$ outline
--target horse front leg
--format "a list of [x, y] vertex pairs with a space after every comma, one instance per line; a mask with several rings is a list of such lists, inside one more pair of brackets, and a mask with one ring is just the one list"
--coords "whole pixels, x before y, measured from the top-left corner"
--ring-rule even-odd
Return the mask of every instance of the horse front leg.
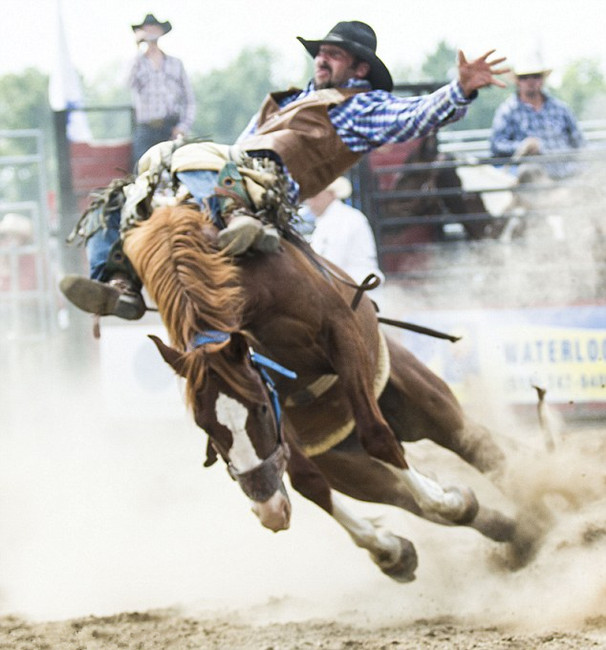
[[[475, 519], [479, 508], [476, 497], [470, 488], [453, 486], [444, 488], [436, 481], [420, 473], [406, 461], [402, 445], [389, 425], [383, 418], [382, 413], [374, 414], [374, 404], [370, 401], [365, 409], [355, 409], [356, 432], [363, 448], [371, 456], [377, 460], [387, 464], [391, 471], [395, 468], [395, 472], [418, 506], [429, 518], [436, 516], [456, 524], [469, 524]], [[371, 416], [367, 417], [369, 411]]]
[[[328, 350], [331, 350], [331, 359], [350, 402], [356, 424], [356, 430], [363, 448], [370, 456], [395, 468], [400, 473], [402, 481], [421, 509], [429, 514], [441, 517], [452, 523], [466, 524], [472, 521], [478, 513], [478, 503], [472, 491], [467, 488], [443, 488], [436, 482], [410, 468], [405, 458], [402, 446], [381, 412], [374, 390], [375, 368], [381, 362], [373, 363], [368, 352], [368, 342], [363, 341], [361, 336], [351, 333], [349, 337], [338, 335], [336, 328]], [[379, 359], [382, 341], [377, 340], [377, 357]], [[351, 363], [352, 358], [356, 360], [356, 364]]]
[[330, 359], [346, 396], [350, 404], [361, 444], [370, 456], [401, 469], [408, 467], [402, 446], [381, 412], [375, 393], [374, 383], [375, 377], [375, 366], [368, 352], [367, 344], [355, 332], [339, 332], [338, 328], [333, 334], [327, 348], [330, 352]]
[[466, 487], [455, 487], [443, 488], [439, 483], [409, 467], [400, 473], [401, 480], [413, 497], [418, 506], [429, 515], [441, 517], [452, 523], [463, 525], [471, 523], [479, 512], [479, 504], [472, 490]]
[[373, 560], [384, 574], [400, 582], [408, 582], [414, 579], [414, 572], [417, 566], [417, 554], [411, 542], [385, 530], [379, 530], [373, 522], [357, 516], [346, 507], [343, 499], [332, 490], [325, 476], [315, 463], [301, 452], [290, 438], [291, 456], [287, 469], [292, 486], [297, 492], [323, 509], [337, 521], [348, 533], [356, 545], [367, 550]]
[[361, 445], [370, 456], [394, 469], [402, 482], [421, 510], [429, 516], [436, 516], [456, 524], [469, 524], [477, 515], [479, 507], [477, 500], [472, 490], [466, 487], [452, 487], [444, 488], [434, 480], [419, 473], [406, 462], [403, 449], [395, 434], [384, 419], [376, 401], [372, 399], [372, 393], [362, 392], [358, 398], [357, 406], [353, 409], [357, 432]]
[[369, 399], [365, 405], [362, 400], [369, 394], [365, 393], [358, 398], [356, 405], [353, 409], [357, 432], [362, 446], [369, 455], [401, 470], [407, 470], [409, 467], [405, 457], [403, 449], [392, 430], [384, 419], [375, 400]]
[[409, 582], [415, 579], [414, 573], [418, 564], [418, 560], [416, 550], [411, 542], [387, 530], [378, 528], [372, 521], [355, 515], [345, 504], [344, 500], [337, 494], [333, 492], [332, 497], [333, 510], [332, 515], [335, 519], [348, 533], [357, 546], [366, 549], [381, 571], [393, 579], [402, 582]]

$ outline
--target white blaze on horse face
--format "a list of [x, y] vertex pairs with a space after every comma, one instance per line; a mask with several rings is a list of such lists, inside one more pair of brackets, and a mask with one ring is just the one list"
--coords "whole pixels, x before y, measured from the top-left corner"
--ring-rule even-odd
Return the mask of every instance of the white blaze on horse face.
[[[228, 452], [228, 457], [230, 462], [238, 472], [242, 473], [253, 469], [262, 463], [262, 460], [258, 457], [246, 432], [246, 424], [248, 417], [248, 411], [240, 402], [220, 392], [216, 401], [215, 410], [217, 421], [231, 431], [233, 440], [232, 445]], [[289, 528], [291, 506], [286, 495], [278, 489], [268, 500], [262, 503], [254, 503], [253, 510], [264, 526], [275, 532]]]
[[262, 461], [257, 455], [246, 431], [246, 424], [248, 417], [248, 411], [240, 402], [220, 392], [216, 401], [215, 408], [217, 421], [229, 429], [232, 433], [233, 443], [228, 452], [229, 459], [233, 466], [240, 472], [248, 471], [259, 465]]

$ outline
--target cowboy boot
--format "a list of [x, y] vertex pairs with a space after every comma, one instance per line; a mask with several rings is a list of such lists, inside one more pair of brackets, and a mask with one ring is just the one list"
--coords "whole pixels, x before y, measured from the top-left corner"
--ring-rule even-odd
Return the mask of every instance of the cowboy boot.
[[279, 249], [280, 243], [280, 236], [277, 229], [272, 225], [268, 224], [264, 224], [261, 230], [253, 242], [252, 247], [254, 249], [264, 253], [270, 253], [275, 252]]
[[226, 224], [225, 228], [219, 231], [217, 238], [217, 242], [220, 248], [230, 255], [233, 256], [241, 255], [250, 249], [257, 238], [262, 232], [263, 224], [246, 210], [240, 209], [221, 214]]
[[264, 226], [260, 220], [253, 216], [252, 211], [253, 207], [242, 177], [235, 163], [230, 161], [226, 163], [219, 174], [217, 187], [215, 191], [218, 198], [222, 216], [227, 226], [218, 233], [218, 245], [229, 254], [233, 256], [241, 255], [252, 248], [265, 252], [275, 252], [279, 246], [279, 236], [277, 230], [271, 226]]
[[135, 282], [124, 273], [114, 273], [106, 283], [76, 275], [66, 275], [60, 282], [59, 287], [64, 296], [73, 304], [83, 311], [101, 316], [113, 315], [128, 320], [138, 320], [144, 315], [146, 308], [143, 298]]

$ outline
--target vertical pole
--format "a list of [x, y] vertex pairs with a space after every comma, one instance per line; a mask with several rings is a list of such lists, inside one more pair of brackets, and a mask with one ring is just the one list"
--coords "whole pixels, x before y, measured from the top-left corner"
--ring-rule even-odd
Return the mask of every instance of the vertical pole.
[[72, 180], [72, 170], [70, 149], [67, 131], [68, 110], [53, 111], [59, 187], [58, 206], [58, 235], [63, 273], [82, 273], [83, 268], [81, 247], [67, 245], [65, 241], [79, 218], [77, 200], [74, 194]]

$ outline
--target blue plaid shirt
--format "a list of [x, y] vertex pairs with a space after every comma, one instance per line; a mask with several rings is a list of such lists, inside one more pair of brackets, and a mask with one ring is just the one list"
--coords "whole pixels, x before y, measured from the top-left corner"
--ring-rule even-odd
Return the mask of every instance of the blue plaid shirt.
[[[329, 112], [330, 120], [338, 135], [350, 150], [357, 153], [365, 153], [386, 144], [400, 142], [425, 135], [449, 123], [459, 120], [464, 116], [471, 101], [465, 97], [458, 81], [454, 81], [431, 94], [418, 97], [401, 98], [382, 90], [373, 90], [368, 81], [352, 78], [343, 87], [348, 88], [356, 88], [367, 89], [332, 108]], [[312, 79], [306, 88], [285, 98], [280, 104], [281, 108], [314, 92], [315, 87]], [[257, 113], [237, 140], [241, 144], [248, 136], [256, 132], [258, 117]], [[298, 195], [297, 183], [291, 179], [293, 191], [290, 198], [296, 199]]]
[[[540, 140], [542, 153], [578, 149], [585, 144], [584, 138], [570, 109], [561, 101], [546, 94], [543, 106], [538, 110], [520, 100], [517, 94], [510, 97], [499, 106], [494, 117], [490, 142], [492, 156], [510, 157], [525, 138], [535, 137]], [[578, 163], [570, 160], [543, 164], [547, 172], [554, 178], [564, 178], [578, 170]]]

